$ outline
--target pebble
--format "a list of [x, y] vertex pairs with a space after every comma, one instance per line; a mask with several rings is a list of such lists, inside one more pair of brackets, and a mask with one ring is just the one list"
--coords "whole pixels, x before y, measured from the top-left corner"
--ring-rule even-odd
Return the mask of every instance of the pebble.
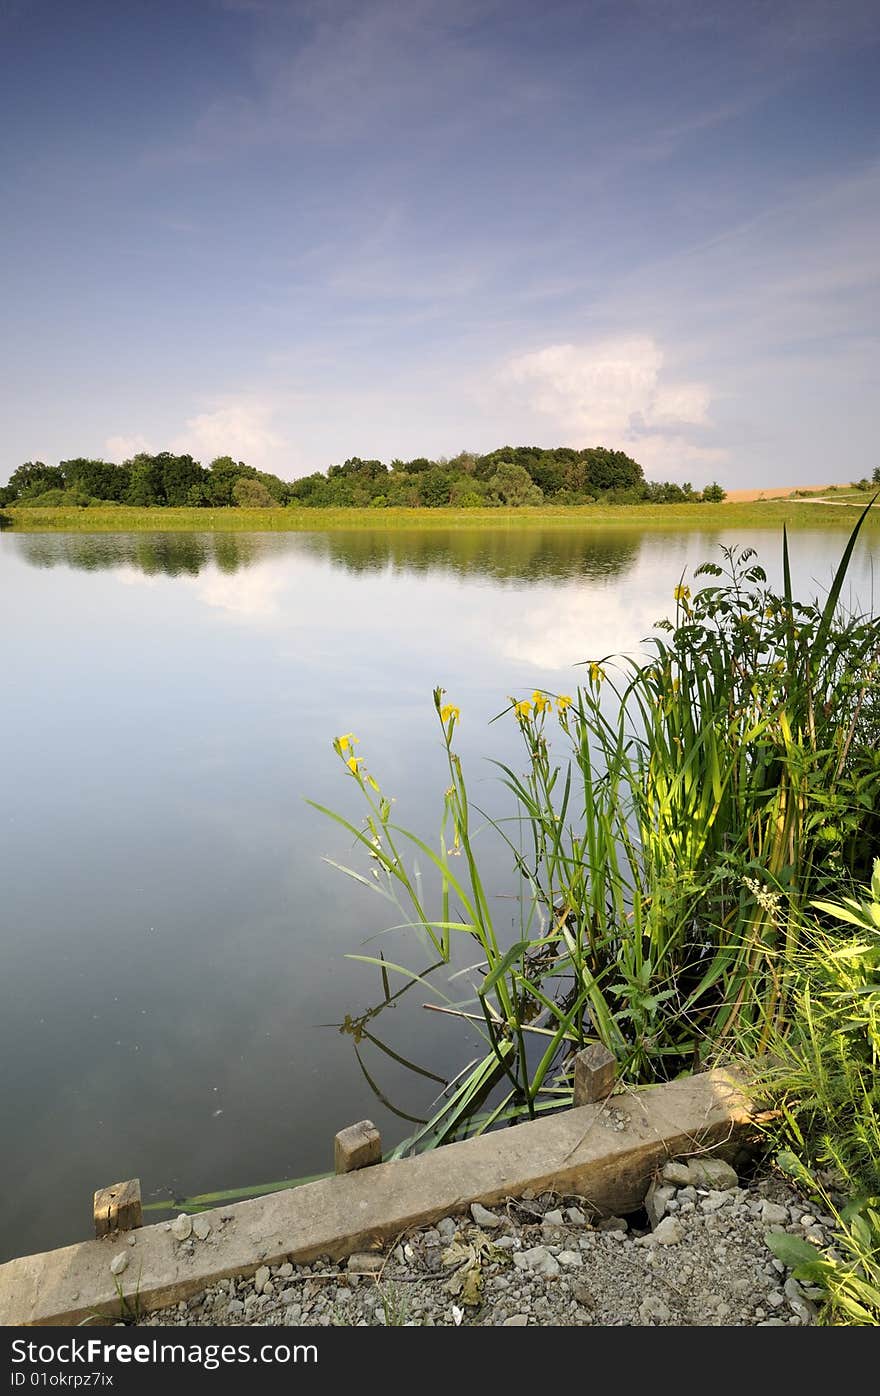
[[527, 1268], [547, 1277], [554, 1278], [560, 1274], [560, 1267], [557, 1261], [545, 1246], [535, 1246], [514, 1255], [514, 1264], [519, 1268]]
[[780, 1225], [788, 1221], [788, 1211], [787, 1207], [765, 1200], [761, 1206], [761, 1218], [764, 1223], [768, 1225]]
[[685, 1233], [681, 1223], [673, 1216], [664, 1217], [653, 1232], [653, 1240], [660, 1244], [665, 1246], [678, 1244], [683, 1240]]
[[258, 1295], [263, 1291], [264, 1287], [270, 1280], [270, 1269], [266, 1266], [262, 1266], [257, 1269], [254, 1278], [254, 1287]]
[[704, 1186], [719, 1190], [726, 1190], [737, 1188], [739, 1183], [738, 1175], [733, 1167], [722, 1159], [711, 1157], [689, 1160], [688, 1167], [691, 1183], [697, 1186]]
[[497, 1228], [502, 1225], [502, 1219], [495, 1213], [487, 1209], [478, 1203], [473, 1203], [470, 1209], [471, 1216], [475, 1224], [483, 1229], [489, 1230]]
[[171, 1231], [177, 1240], [183, 1241], [189, 1238], [192, 1234], [193, 1226], [191, 1216], [181, 1212], [171, 1225]]
[[356, 1253], [350, 1256], [347, 1263], [348, 1273], [359, 1274], [377, 1274], [381, 1272], [385, 1263], [385, 1257], [378, 1253], [368, 1252], [366, 1253]]
[[129, 1255], [125, 1252], [120, 1252], [110, 1261], [110, 1273], [115, 1276], [122, 1274], [125, 1270], [129, 1262]]
[[192, 1226], [192, 1230], [196, 1237], [201, 1240], [206, 1240], [212, 1229], [211, 1222], [203, 1215], [198, 1215], [193, 1219]]
[[672, 1314], [667, 1304], [660, 1298], [648, 1295], [639, 1306], [639, 1314], [644, 1324], [652, 1321], [667, 1322], [671, 1319]]
[[528, 1314], [518, 1313], [510, 1316], [504, 1320], [502, 1326], [527, 1326], [529, 1322]]

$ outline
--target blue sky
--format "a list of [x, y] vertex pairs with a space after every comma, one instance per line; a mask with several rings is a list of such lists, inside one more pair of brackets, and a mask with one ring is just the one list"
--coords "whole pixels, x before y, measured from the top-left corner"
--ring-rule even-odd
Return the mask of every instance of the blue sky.
[[741, 487], [857, 478], [880, 463], [876, 427], [880, 245], [880, 11], [873, 0], [693, 3], [689, 0], [57, 0], [0, 0], [0, 240], [4, 318], [0, 478], [25, 459], [90, 454], [118, 460], [138, 449], [188, 449], [205, 462], [225, 451], [290, 478], [356, 454], [388, 460], [521, 443], [619, 446], [637, 456], [649, 476]]

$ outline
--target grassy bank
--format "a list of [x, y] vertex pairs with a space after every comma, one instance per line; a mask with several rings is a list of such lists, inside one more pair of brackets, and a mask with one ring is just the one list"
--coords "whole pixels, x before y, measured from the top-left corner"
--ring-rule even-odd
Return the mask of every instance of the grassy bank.
[[[571, 528], [701, 530], [772, 528], [824, 529], [852, 527], [854, 506], [825, 505], [795, 501], [769, 501], [765, 502], [685, 505], [606, 505], [525, 507], [516, 509], [298, 509], [290, 507], [274, 509], [132, 508], [127, 507], [52, 509], [6, 507], [2, 514], [17, 532], [244, 531], [316, 531], [350, 529], [461, 529], [547, 527]], [[878, 527], [880, 508], [872, 509], [865, 526]]]

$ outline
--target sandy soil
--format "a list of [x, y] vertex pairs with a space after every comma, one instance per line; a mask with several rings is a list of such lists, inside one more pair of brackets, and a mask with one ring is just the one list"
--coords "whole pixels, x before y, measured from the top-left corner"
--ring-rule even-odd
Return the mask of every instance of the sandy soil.
[[803, 490], [815, 494], [821, 494], [828, 489], [828, 485], [792, 485], [788, 486], [772, 487], [762, 489], [728, 490], [725, 502], [751, 502], [762, 499], [772, 499], [785, 498], [796, 490]]

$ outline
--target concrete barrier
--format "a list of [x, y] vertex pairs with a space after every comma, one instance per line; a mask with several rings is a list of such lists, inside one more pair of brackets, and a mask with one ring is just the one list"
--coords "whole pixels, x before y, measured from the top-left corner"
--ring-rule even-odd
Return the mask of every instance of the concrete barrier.
[[[114, 1320], [127, 1308], [146, 1312], [181, 1301], [223, 1277], [254, 1274], [261, 1265], [311, 1261], [323, 1255], [337, 1260], [466, 1209], [474, 1200], [490, 1206], [525, 1193], [551, 1190], [583, 1198], [599, 1214], [632, 1212], [641, 1206], [651, 1177], [665, 1160], [701, 1152], [735, 1153], [751, 1119], [747, 1102], [733, 1074], [715, 1070], [656, 1087], [625, 1091], [610, 1098], [402, 1160], [380, 1164], [200, 1214], [192, 1236], [179, 1241], [167, 1222], [13, 1260], [0, 1267], [0, 1325], [77, 1325], [90, 1318]], [[111, 1263], [124, 1251], [128, 1258], [119, 1274], [111, 1273]]]

